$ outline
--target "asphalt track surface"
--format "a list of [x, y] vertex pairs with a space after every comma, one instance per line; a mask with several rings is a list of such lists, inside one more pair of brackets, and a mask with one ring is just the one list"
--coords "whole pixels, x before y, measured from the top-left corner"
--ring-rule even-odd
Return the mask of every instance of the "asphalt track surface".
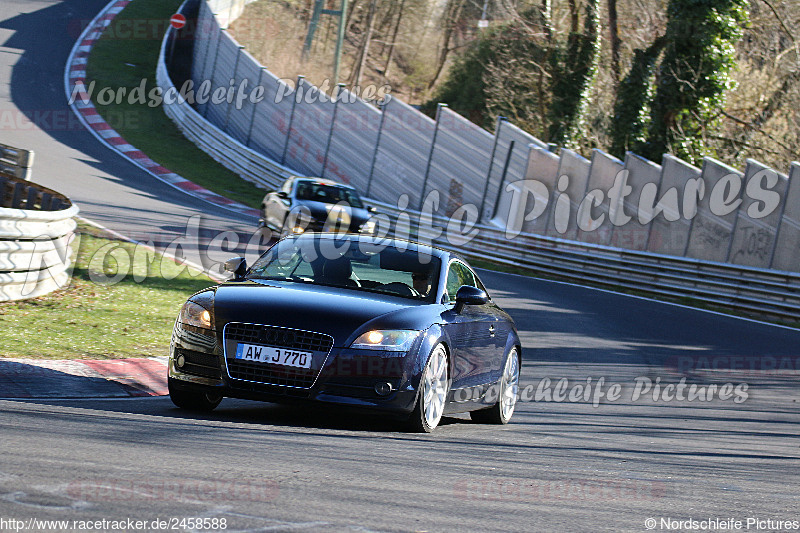
[[[567, 378], [567, 393], [592, 378], [589, 400], [576, 393], [575, 401], [520, 402], [510, 425], [498, 428], [473, 423], [465, 416], [447, 417], [432, 435], [407, 434], [385, 420], [324, 409], [310, 410], [227, 399], [212, 415], [198, 417], [175, 409], [167, 398], [0, 402], [0, 530], [10, 530], [8, 519], [70, 520], [55, 530], [80, 528], [73, 521], [165, 520], [198, 517], [224, 519], [228, 531], [645, 531], [647, 518], [656, 518], [656, 531], [665, 531], [661, 518], [708, 520], [749, 520], [800, 520], [797, 489], [800, 484], [800, 332], [666, 304], [562, 284], [488, 272], [482, 275], [493, 296], [514, 316], [522, 335], [524, 354], [522, 383], [555, 395], [556, 381]], [[139, 239], [166, 241], [182, 233], [188, 217], [202, 212], [207, 230], [225, 228], [247, 234], [253, 222], [166, 187], [104, 147], [75, 123], [72, 128], [0, 128], [0, 142], [32, 148], [37, 152], [34, 179], [71, 195], [87, 218]], [[0, 4], [0, 112], [32, 115], [35, 110], [68, 111], [62, 88], [63, 63], [78, 32], [65, 29], [77, 20], [90, 20], [105, 2], [78, 0], [60, 2], [3, 0]], [[637, 383], [680, 384], [682, 377], [707, 391], [731, 383], [741, 394], [721, 399], [720, 387], [709, 401], [635, 395]], [[600, 377], [605, 391], [619, 384], [619, 399], [591, 404]], [[791, 530], [791, 524], [750, 523], [749, 531]]]

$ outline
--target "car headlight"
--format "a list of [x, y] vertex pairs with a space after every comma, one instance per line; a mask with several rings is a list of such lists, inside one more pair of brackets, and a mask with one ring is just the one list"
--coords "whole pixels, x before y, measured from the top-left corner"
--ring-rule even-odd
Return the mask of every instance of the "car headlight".
[[376, 223], [374, 219], [370, 219], [361, 226], [360, 231], [363, 233], [369, 234], [373, 234], [375, 231], [376, 227]]
[[302, 212], [296, 219], [291, 227], [291, 233], [296, 235], [304, 233], [310, 225], [311, 226], [315, 221], [314, 217], [309, 216], [303, 216]]
[[210, 330], [214, 329], [212, 323], [210, 311], [198, 304], [192, 301], [187, 301], [183, 306], [180, 312], [179, 319], [181, 323], [201, 328]]
[[408, 351], [420, 332], [415, 330], [372, 330], [361, 335], [351, 344], [351, 348], [370, 349], [389, 351]]

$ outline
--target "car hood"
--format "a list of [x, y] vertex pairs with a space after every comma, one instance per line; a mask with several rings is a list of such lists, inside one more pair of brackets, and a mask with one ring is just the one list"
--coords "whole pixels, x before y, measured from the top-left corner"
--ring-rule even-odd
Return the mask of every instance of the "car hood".
[[[316, 220], [323, 222], [327, 220], [329, 211], [336, 206], [333, 204], [328, 204], [316, 201], [306, 200], [297, 200], [297, 204], [308, 209], [312, 217]], [[360, 225], [367, 221], [371, 216], [366, 208], [356, 208], [348, 206], [344, 206], [345, 211], [349, 214], [353, 222]]]
[[228, 322], [238, 322], [270, 325], [324, 333], [333, 337], [335, 346], [343, 346], [356, 330], [373, 319], [407, 309], [419, 307], [417, 303], [406, 299], [356, 292], [348, 289], [284, 282], [248, 281], [244, 282], [223, 284], [217, 288], [214, 303], [215, 322], [218, 332]]

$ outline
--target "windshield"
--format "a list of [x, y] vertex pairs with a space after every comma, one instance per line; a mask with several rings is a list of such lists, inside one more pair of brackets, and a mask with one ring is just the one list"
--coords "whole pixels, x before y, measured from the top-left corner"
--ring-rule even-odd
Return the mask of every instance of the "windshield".
[[336, 239], [310, 235], [281, 240], [257, 260], [248, 273], [248, 279], [263, 279], [341, 287], [357, 291], [382, 293], [430, 302], [435, 300], [441, 262], [437, 257], [414, 250], [401, 249], [366, 239]]
[[296, 198], [302, 200], [309, 200], [316, 201], [328, 204], [335, 204], [343, 201], [344, 202], [355, 208], [364, 208], [360, 198], [355, 190], [348, 187], [324, 184], [310, 181], [302, 181], [297, 184]]

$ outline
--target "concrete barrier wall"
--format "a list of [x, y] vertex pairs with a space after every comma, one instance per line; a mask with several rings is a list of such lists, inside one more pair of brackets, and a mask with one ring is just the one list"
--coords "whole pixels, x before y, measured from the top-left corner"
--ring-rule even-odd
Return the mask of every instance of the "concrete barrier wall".
[[[660, 166], [629, 152], [624, 163], [596, 149], [590, 162], [568, 149], [552, 154], [546, 144], [499, 117], [493, 134], [485, 131], [448, 109], [440, 106], [435, 121], [394, 97], [377, 105], [348, 97], [337, 101], [314, 99], [316, 89], [300, 78], [295, 90], [257, 63], [224, 29], [244, 10], [245, 0], [201, 0], [198, 25], [203, 29], [195, 43], [191, 73], [196, 86], [210, 79], [214, 89], [243, 81], [264, 87], [265, 98], [256, 104], [196, 105], [196, 111], [243, 146], [301, 174], [324, 176], [351, 183], [375, 200], [413, 210], [421, 208], [424, 198], [436, 190], [439, 202], [431, 207], [436, 215], [451, 215], [464, 205], [477, 215], [478, 221], [506, 228], [508, 233], [524, 232], [638, 251], [758, 267], [800, 271], [797, 248], [800, 237], [799, 187], [777, 172], [750, 160], [745, 174], [707, 157], [701, 170], [666, 154]], [[763, 217], [760, 209], [764, 195], [780, 201]], [[171, 109], [171, 116], [193, 117], [191, 113]], [[756, 197], [746, 194], [751, 182]], [[799, 175], [796, 165], [789, 176]]]
[[345, 91], [336, 103], [336, 118], [324, 169], [324, 176], [352, 185], [362, 192], [367, 190], [374, 161], [374, 148], [377, 144], [383, 114], [374, 106], [352, 97], [349, 91]]
[[800, 271], [800, 164], [794, 163], [791, 168], [787, 192], [777, 238], [777, 242], [773, 260], [770, 266], [774, 269], [791, 271], [795, 272]]
[[686, 196], [692, 191], [687, 191], [696, 180], [700, 179], [701, 170], [671, 155], [663, 156], [661, 185], [659, 189], [659, 200], [662, 205], [662, 211], [651, 221], [650, 235], [647, 251], [669, 255], [683, 256], [686, 250], [692, 225], [691, 220], [686, 214], [687, 205]]
[[[523, 211], [526, 213], [522, 227], [523, 232], [541, 235], [546, 235], [549, 229], [548, 225], [551, 208], [550, 204], [554, 193], [560, 160], [557, 155], [532, 143], [529, 147], [528, 164], [525, 176], [525, 184], [520, 190], [523, 202], [522, 207], [531, 206]], [[510, 211], [506, 216], [508, 220], [514, 220], [516, 214]]]
[[649, 192], [648, 197], [656, 198], [660, 184], [662, 172], [661, 166], [628, 151], [625, 158], [625, 169], [627, 173], [627, 185], [631, 191], [622, 201], [610, 206], [610, 218], [612, 222], [612, 228], [611, 245], [622, 248], [643, 251], [647, 249], [650, 234], [653, 211], [651, 203], [643, 196], [643, 192]]
[[494, 143], [494, 136], [443, 105], [439, 110], [437, 119], [436, 140], [431, 153], [428, 177], [425, 189], [425, 196], [434, 191], [439, 191], [440, 201], [436, 214], [450, 216], [463, 205], [475, 206], [475, 217], [482, 201], [490, 163], [491, 154]]
[[[398, 99], [392, 99], [382, 108], [384, 113], [380, 135], [375, 151], [376, 155], [369, 188], [366, 192], [368, 196], [390, 204], [404, 205], [416, 210], [423, 201], [422, 192], [431, 148], [434, 138], [435, 122]], [[399, 199], [404, 195], [408, 198], [404, 200]]]
[[495, 127], [494, 143], [490, 163], [490, 168], [484, 188], [484, 194], [481, 207], [481, 220], [487, 221], [496, 216], [497, 199], [501, 196], [501, 188], [511, 181], [516, 180], [525, 175], [528, 167], [530, 145], [546, 149], [548, 145], [499, 116]]
[[707, 157], [704, 162], [702, 176], [705, 192], [697, 207], [697, 213], [693, 219], [689, 240], [685, 256], [706, 261], [725, 262], [729, 255], [736, 218], [736, 210], [729, 210], [726, 199], [735, 202], [741, 202], [741, 188], [737, 191], [734, 185], [737, 181], [741, 182], [743, 175], [734, 169]]
[[587, 196], [582, 200], [577, 217], [579, 228], [577, 240], [588, 243], [606, 245], [610, 245], [613, 230], [609, 210], [608, 194], [620, 172], [625, 168], [622, 161], [599, 150], [595, 149], [592, 154], [591, 164], [587, 189]]
[[579, 154], [565, 148], [561, 153], [555, 186], [551, 198], [551, 205], [548, 206], [549, 216], [547, 227], [547, 235], [572, 240], [576, 240], [578, 231], [577, 222], [577, 213], [582, 199], [585, 195], [589, 177], [590, 167], [590, 162]]
[[293, 101], [293, 112], [288, 138], [288, 145], [284, 161], [286, 165], [306, 175], [319, 176], [323, 174], [324, 155], [326, 151], [332, 130], [333, 121], [334, 103], [328, 98], [320, 99], [320, 90], [302, 78], [298, 84], [298, 89], [305, 96], [299, 101]]
[[[753, 191], [757, 188], [762, 189], [772, 189], [777, 199], [777, 207], [772, 207], [768, 197], [765, 202], [747, 194], [743, 194], [743, 202], [737, 213], [737, 217], [729, 259], [730, 263], [769, 269], [773, 259], [776, 245], [776, 238], [782, 214], [784, 210], [788, 181], [787, 177], [753, 160], [748, 160], [745, 176], [745, 191]], [[764, 215], [771, 208], [771, 213]]]

